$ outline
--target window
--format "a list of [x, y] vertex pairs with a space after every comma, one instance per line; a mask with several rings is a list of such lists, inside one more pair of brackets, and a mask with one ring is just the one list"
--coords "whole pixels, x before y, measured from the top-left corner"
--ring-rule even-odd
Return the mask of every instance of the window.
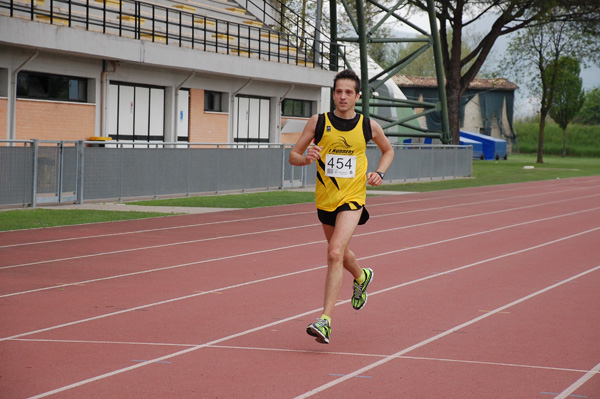
[[312, 107], [313, 102], [306, 100], [284, 99], [282, 103], [282, 115], [286, 116], [305, 117], [309, 117], [313, 114]]
[[24, 98], [44, 99], [51, 100], [82, 102], [87, 102], [87, 79], [60, 75], [56, 75], [30, 72], [19, 72], [17, 80], [17, 96]]
[[206, 90], [204, 93], [204, 110], [211, 112], [227, 112], [227, 94], [222, 92], [210, 91]]
[[109, 86], [107, 121], [107, 129], [110, 137], [117, 140], [149, 141], [164, 141], [165, 89], [160, 87], [141, 85], [135, 85], [128, 83], [111, 82]]
[[270, 119], [270, 100], [266, 98], [247, 96], [235, 96], [234, 126], [233, 137], [235, 143], [269, 143]]

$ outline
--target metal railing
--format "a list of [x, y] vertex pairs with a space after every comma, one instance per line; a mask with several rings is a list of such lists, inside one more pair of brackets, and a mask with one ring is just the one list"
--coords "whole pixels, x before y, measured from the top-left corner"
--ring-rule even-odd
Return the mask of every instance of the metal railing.
[[[132, 198], [153, 198], [252, 190], [300, 188], [317, 184], [315, 164], [299, 167], [290, 166], [288, 159], [292, 144], [246, 144], [178, 143], [158, 142], [153, 143], [77, 141], [0, 140], [0, 206], [35, 206], [46, 203], [78, 203], [107, 200], [119, 201]], [[472, 146], [420, 145], [394, 145], [396, 157], [386, 174], [385, 182], [422, 181], [472, 176]], [[377, 165], [380, 153], [376, 146], [368, 145], [367, 150], [368, 165]]]
[[[203, 15], [187, 10], [195, 10], [195, 7], [175, 3], [171, 6], [162, 5], [130, 0], [0, 0], [0, 10], [8, 10], [9, 17], [19, 17], [34, 21], [56, 24], [125, 37], [211, 52], [221, 53], [322, 69], [338, 69], [330, 64], [327, 57], [319, 57], [315, 62], [314, 53], [329, 54], [331, 43], [323, 41], [315, 42], [314, 38], [305, 34], [301, 36], [284, 31], [279, 31], [263, 25], [258, 21], [237, 22]], [[336, 46], [339, 52], [344, 49]]]

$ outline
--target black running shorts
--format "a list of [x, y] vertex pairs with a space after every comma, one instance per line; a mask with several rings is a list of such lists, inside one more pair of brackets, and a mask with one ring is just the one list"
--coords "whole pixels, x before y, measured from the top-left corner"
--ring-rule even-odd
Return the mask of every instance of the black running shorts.
[[318, 217], [321, 223], [326, 225], [335, 226], [336, 219], [339, 212], [344, 211], [355, 211], [362, 210], [362, 212], [358, 225], [362, 225], [366, 223], [369, 218], [369, 214], [365, 207], [361, 206], [357, 209], [352, 209], [351, 205], [349, 203], [342, 205], [335, 210], [331, 212], [326, 211], [317, 209]]

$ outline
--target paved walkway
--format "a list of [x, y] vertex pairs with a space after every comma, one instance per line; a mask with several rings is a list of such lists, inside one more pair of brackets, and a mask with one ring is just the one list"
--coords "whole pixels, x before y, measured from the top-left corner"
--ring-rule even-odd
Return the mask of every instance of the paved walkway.
[[[223, 208], [201, 207], [185, 207], [163, 206], [153, 206], [129, 205], [122, 203], [109, 202], [107, 203], [95, 203], [73, 204], [64, 204], [48, 206], [39, 206], [38, 209], [68, 209], [91, 210], [129, 211], [150, 212], [174, 213], [183, 214], [195, 214], [235, 210], [240, 208]], [[373, 195], [389, 195], [410, 194], [410, 192], [389, 191], [377, 190], [368, 190], [366, 194]], [[314, 188], [310, 188], [310, 192], [314, 190]]]

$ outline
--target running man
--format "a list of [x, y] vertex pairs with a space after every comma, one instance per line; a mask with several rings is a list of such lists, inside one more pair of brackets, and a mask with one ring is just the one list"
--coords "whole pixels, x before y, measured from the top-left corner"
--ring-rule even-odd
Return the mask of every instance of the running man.
[[[291, 151], [288, 161], [294, 166], [305, 166], [317, 160], [317, 183], [315, 191], [316, 207], [328, 244], [327, 261], [328, 267], [325, 286], [323, 314], [317, 321], [307, 327], [307, 334], [316, 337], [316, 342], [328, 344], [331, 332], [331, 317], [342, 285], [344, 268], [354, 276], [354, 290], [351, 302], [354, 309], [361, 309], [367, 301], [367, 287], [373, 279], [373, 269], [360, 267], [353, 252], [348, 247], [351, 238], [357, 226], [367, 222], [369, 215], [365, 208], [366, 184], [378, 186], [382, 183], [384, 176], [394, 157], [394, 150], [379, 124], [354, 112], [355, 105], [360, 97], [360, 79], [352, 70], [345, 70], [335, 75], [333, 99], [336, 110], [332, 113], [318, 114], [311, 117], [296, 144]], [[367, 173], [366, 143], [372, 139], [382, 152], [377, 168], [373, 171]], [[310, 145], [313, 140], [316, 145]]]

